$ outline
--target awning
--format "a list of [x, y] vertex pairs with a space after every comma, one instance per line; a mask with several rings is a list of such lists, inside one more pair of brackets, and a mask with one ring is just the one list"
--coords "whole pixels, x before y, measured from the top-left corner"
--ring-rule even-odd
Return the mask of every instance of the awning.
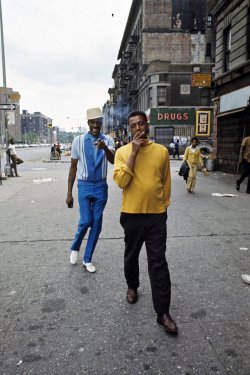
[[217, 118], [226, 116], [236, 113], [244, 111], [246, 108], [247, 107], [243, 107], [243, 108], [236, 109], [231, 111], [224, 112], [216, 116]]

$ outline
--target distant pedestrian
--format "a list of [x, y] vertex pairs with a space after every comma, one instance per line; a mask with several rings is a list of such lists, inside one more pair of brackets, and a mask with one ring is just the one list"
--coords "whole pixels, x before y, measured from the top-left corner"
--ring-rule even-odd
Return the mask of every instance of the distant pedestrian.
[[23, 163], [23, 160], [17, 156], [16, 150], [14, 144], [15, 142], [13, 138], [9, 140], [9, 144], [8, 148], [6, 152], [9, 157], [10, 157], [11, 163], [11, 176], [14, 176], [12, 170], [13, 169], [14, 169], [15, 175], [16, 177], [20, 177], [20, 176], [17, 171], [17, 165], [19, 165]]
[[191, 145], [187, 147], [184, 154], [183, 161], [186, 161], [189, 167], [189, 170], [187, 182], [186, 187], [187, 185], [187, 192], [192, 193], [196, 184], [196, 179], [197, 171], [199, 164], [201, 167], [203, 172], [206, 173], [206, 171], [203, 165], [203, 161], [201, 156], [201, 152], [199, 148], [197, 147], [198, 145], [198, 138], [194, 136], [191, 140]]
[[174, 159], [177, 154], [178, 159], [180, 158], [179, 155], [179, 148], [180, 144], [179, 143], [179, 139], [178, 139], [174, 142], [173, 157]]
[[57, 158], [60, 159], [61, 159], [61, 146], [58, 142], [55, 146], [55, 149], [57, 154]]
[[51, 147], [50, 160], [58, 159], [58, 154], [56, 150], [56, 144], [53, 144]]
[[250, 136], [247, 136], [249, 137], [245, 137], [242, 141], [241, 148], [241, 155], [243, 170], [241, 177], [236, 181], [236, 190], [240, 191], [240, 186], [246, 177], [248, 177], [248, 179], [246, 193], [250, 194]]
[[128, 288], [126, 298], [128, 303], [132, 304], [137, 303], [139, 282], [139, 255], [144, 241], [146, 246], [149, 274], [151, 285], [154, 309], [157, 314], [157, 322], [164, 327], [166, 332], [176, 334], [178, 329], [169, 312], [171, 295], [171, 285], [170, 276], [165, 254], [167, 235], [166, 225], [167, 217], [167, 209], [170, 203], [171, 182], [169, 156], [167, 149], [162, 145], [154, 143], [147, 138], [148, 132], [148, 127], [146, 113], [139, 111], [129, 113], [128, 120], [129, 129], [133, 139], [128, 145], [122, 147], [115, 152], [114, 180], [123, 191], [120, 222], [124, 230], [125, 240], [124, 269]]
[[175, 144], [174, 146], [174, 140], [173, 139], [169, 145], [169, 155], [173, 155], [174, 153]]
[[113, 138], [107, 135], [101, 134], [102, 122], [103, 116], [99, 108], [92, 108], [87, 110], [87, 117], [89, 129], [88, 133], [76, 137], [73, 142], [71, 153], [71, 164], [68, 179], [68, 190], [66, 202], [69, 208], [72, 208], [74, 201], [72, 191], [75, 179], [77, 174], [78, 186], [78, 199], [80, 211], [80, 218], [78, 228], [73, 242], [71, 246], [70, 263], [76, 264], [78, 255], [82, 241], [88, 229], [90, 229], [85, 251], [83, 257], [83, 264], [89, 272], [95, 272], [96, 268], [92, 263], [92, 256], [102, 228], [102, 218], [104, 209], [107, 201], [108, 187], [106, 179], [107, 175], [107, 168], [108, 160], [112, 165], [114, 162], [114, 157], [115, 147]]

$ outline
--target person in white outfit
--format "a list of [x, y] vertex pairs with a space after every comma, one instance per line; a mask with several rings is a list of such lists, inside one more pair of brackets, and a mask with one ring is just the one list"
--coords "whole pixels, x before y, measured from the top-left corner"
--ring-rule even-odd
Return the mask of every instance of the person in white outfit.
[[17, 165], [22, 164], [23, 162], [23, 160], [18, 157], [17, 156], [17, 155], [14, 144], [14, 139], [10, 139], [8, 148], [6, 152], [9, 157], [11, 161], [11, 176], [14, 176], [12, 170], [13, 169], [14, 169], [15, 175], [16, 177], [20, 177], [20, 176], [17, 171]]

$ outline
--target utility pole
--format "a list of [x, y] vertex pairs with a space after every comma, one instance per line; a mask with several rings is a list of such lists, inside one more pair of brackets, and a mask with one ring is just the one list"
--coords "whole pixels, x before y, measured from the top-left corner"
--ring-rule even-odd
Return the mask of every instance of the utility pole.
[[[2, 65], [3, 85], [3, 104], [5, 104], [8, 102], [7, 97], [6, 73], [5, 60], [4, 38], [3, 26], [2, 11], [2, 7], [1, 0], [0, 1], [0, 25], [1, 41], [1, 45]], [[8, 148], [9, 143], [8, 130], [8, 120], [7, 113], [4, 109], [3, 116], [4, 122], [3, 120], [2, 128], [5, 140], [6, 146], [6, 151]], [[10, 160], [10, 159], [6, 152], [6, 164], [9, 164]], [[0, 158], [0, 168], [1, 182], [2, 182], [1, 161], [1, 156]], [[4, 147], [3, 136], [2, 139], [2, 150]]]

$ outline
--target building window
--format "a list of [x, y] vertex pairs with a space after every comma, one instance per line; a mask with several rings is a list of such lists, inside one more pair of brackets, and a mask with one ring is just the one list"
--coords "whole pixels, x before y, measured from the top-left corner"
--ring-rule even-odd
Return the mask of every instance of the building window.
[[149, 109], [151, 107], [153, 107], [153, 102], [152, 91], [152, 87], [150, 87], [148, 91], [148, 105]]
[[167, 104], [167, 87], [165, 86], [158, 86], [157, 89], [157, 106], [166, 106]]
[[159, 82], [164, 82], [168, 81], [168, 74], [159, 74]]
[[211, 47], [211, 43], [207, 43], [206, 46], [206, 57], [211, 57], [212, 53], [211, 54], [212, 48]]
[[224, 30], [224, 72], [227, 72], [229, 69], [230, 60], [231, 42], [231, 25]]
[[207, 28], [212, 28], [212, 26], [213, 20], [212, 15], [208, 15], [207, 18]]

